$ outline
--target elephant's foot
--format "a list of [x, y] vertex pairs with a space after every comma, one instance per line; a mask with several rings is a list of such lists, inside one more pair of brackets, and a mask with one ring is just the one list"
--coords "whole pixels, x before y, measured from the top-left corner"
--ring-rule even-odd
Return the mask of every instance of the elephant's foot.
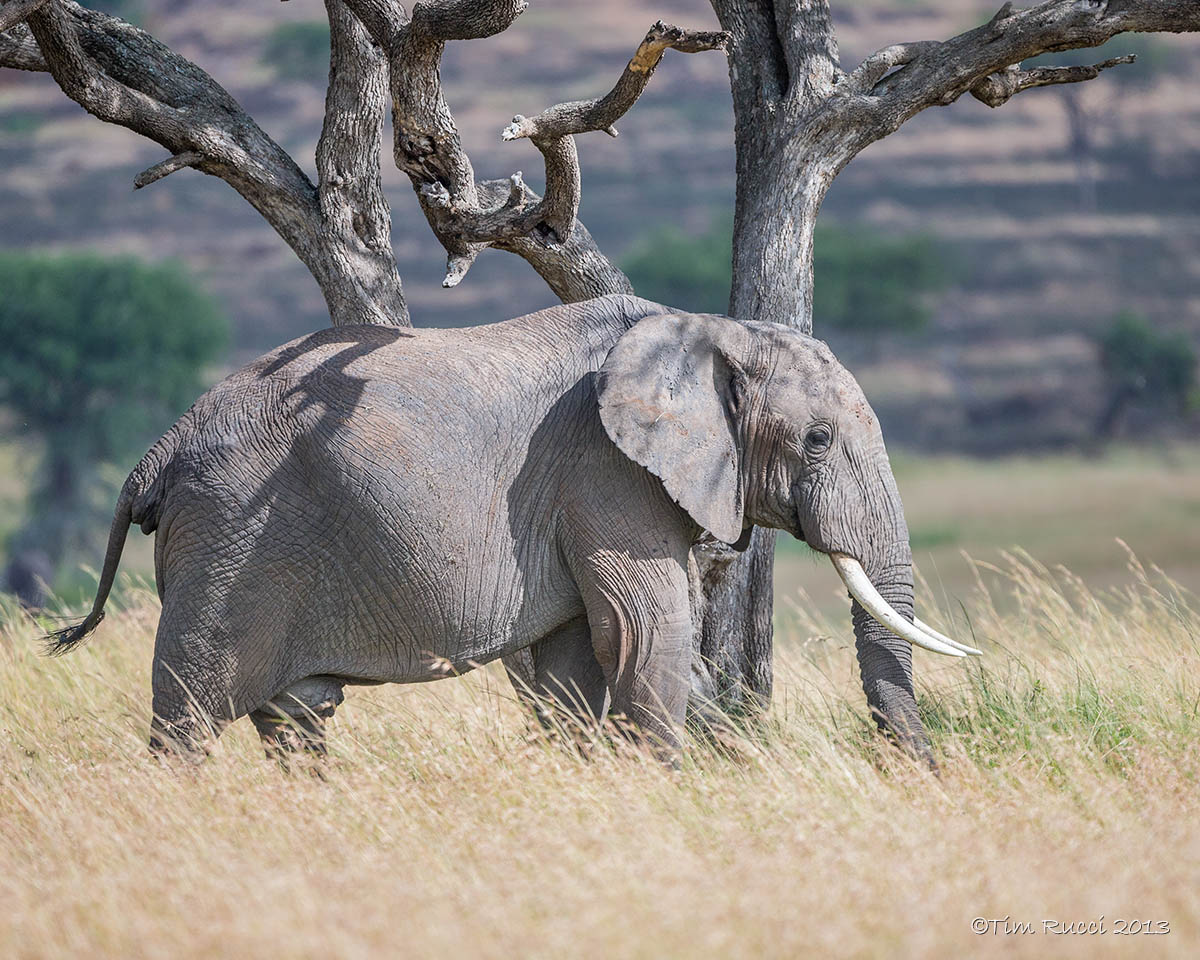
[[285, 771], [290, 771], [295, 760], [302, 757], [309, 761], [308, 767], [319, 775], [319, 765], [326, 755], [326, 725], [344, 699], [341, 682], [331, 677], [309, 677], [294, 684], [251, 713], [250, 717], [258, 732], [268, 758], [275, 760]]

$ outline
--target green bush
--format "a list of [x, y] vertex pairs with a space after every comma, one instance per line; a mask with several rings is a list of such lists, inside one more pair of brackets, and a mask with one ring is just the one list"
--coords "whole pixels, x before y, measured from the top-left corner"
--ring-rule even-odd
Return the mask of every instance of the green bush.
[[330, 30], [327, 20], [279, 24], [268, 37], [262, 58], [263, 63], [272, 68], [278, 78], [283, 79], [324, 83], [328, 74], [330, 50]]
[[[835, 330], [858, 335], [920, 331], [930, 318], [928, 295], [944, 286], [947, 278], [942, 255], [932, 239], [922, 236], [881, 237], [870, 233], [833, 226], [818, 226], [814, 242], [814, 325], [818, 331]], [[723, 220], [698, 236], [688, 236], [672, 226], [657, 230], [638, 243], [622, 263], [638, 295], [686, 309], [719, 313], [727, 311], [731, 278], [731, 224]]]
[[927, 295], [944, 287], [947, 278], [939, 252], [931, 239], [922, 235], [891, 237], [827, 227], [817, 229], [814, 253], [814, 318], [816, 323], [838, 330], [861, 335], [918, 332], [927, 326], [931, 314]]
[[1129, 390], [1142, 395], [1147, 399], [1172, 405], [1182, 405], [1195, 383], [1197, 355], [1186, 335], [1180, 332], [1160, 333], [1139, 315], [1126, 311], [1117, 315], [1109, 328], [1100, 335], [1101, 363], [1105, 374], [1112, 388]]
[[1197, 353], [1185, 334], [1179, 332], [1162, 333], [1151, 326], [1143, 317], [1127, 311], [1117, 315], [1110, 326], [1098, 337], [1101, 365], [1106, 383], [1108, 399], [1096, 431], [1102, 437], [1115, 436], [1129, 407], [1137, 403], [1159, 407], [1180, 414], [1187, 412], [1196, 384]]
[[732, 273], [731, 222], [715, 224], [703, 234], [689, 235], [672, 226], [665, 226], [643, 236], [620, 264], [639, 295], [659, 302], [698, 312], [724, 313], [728, 310]]

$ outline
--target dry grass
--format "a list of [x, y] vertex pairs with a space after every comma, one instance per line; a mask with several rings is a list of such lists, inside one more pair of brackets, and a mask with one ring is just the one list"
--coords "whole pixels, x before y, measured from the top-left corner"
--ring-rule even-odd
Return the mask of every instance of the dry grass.
[[[1000, 608], [982, 591], [967, 605], [974, 633], [989, 654], [972, 667], [919, 656], [925, 713], [944, 765], [940, 781], [914, 768], [874, 737], [866, 724], [845, 626], [790, 620], [783, 630], [779, 687], [770, 726], [735, 759], [694, 745], [680, 774], [604, 750], [587, 763], [531, 737], [502, 680], [491, 670], [429, 686], [354, 690], [334, 723], [328, 780], [283, 775], [263, 759], [244, 721], [228, 732], [211, 760], [195, 770], [165, 771], [143, 753], [150, 647], [157, 611], [151, 596], [130, 588], [92, 643], [70, 658], [50, 662], [35, 655], [35, 625], [9, 608], [0, 644], [0, 954], [7, 957], [494, 956], [671, 957], [720, 956], [1092, 956], [1119, 952], [1191, 957], [1200, 946], [1200, 748], [1200, 614], [1167, 580], [1134, 568], [1134, 587], [1098, 598], [1069, 576], [1010, 555], [998, 580], [1014, 597]], [[975, 936], [969, 926], [976, 916], [1032, 922], [1033, 934]], [[1104, 936], [1051, 936], [1040, 921], [1094, 920], [1104, 915]], [[1118, 936], [1119, 920], [1168, 921], [1168, 936]]]

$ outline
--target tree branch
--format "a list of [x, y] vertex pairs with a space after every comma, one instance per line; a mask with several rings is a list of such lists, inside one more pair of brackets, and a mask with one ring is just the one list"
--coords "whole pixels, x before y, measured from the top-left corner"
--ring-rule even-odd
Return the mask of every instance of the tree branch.
[[[867, 143], [886, 135], [925, 107], [951, 103], [968, 91], [984, 102], [996, 107], [1020, 91], [1034, 86], [1091, 80], [1103, 70], [1130, 59], [1120, 58], [1090, 67], [1062, 67], [1020, 71], [1020, 62], [1044, 53], [1100, 45], [1122, 32], [1188, 32], [1200, 30], [1200, 4], [1192, 0], [1048, 0], [1031, 8], [1017, 11], [1008, 2], [984, 25], [943, 42], [924, 42], [891, 46], [867, 58], [838, 89], [858, 121]], [[893, 66], [901, 68], [888, 75]]]
[[0, 9], [0, 33], [1, 33], [22, 22], [47, 1], [45, 0], [8, 0]]
[[528, 6], [527, 0], [426, 0], [415, 5], [410, 26], [412, 31], [432, 40], [440, 41], [480, 39], [492, 36], [505, 31]]
[[[173, 156], [142, 173], [134, 183], [141, 187], [187, 165], [225, 180], [259, 211], [307, 266], [325, 294], [334, 324], [363, 322], [362, 296], [360, 266], [336, 251], [337, 244], [353, 243], [323, 218], [317, 190], [293, 161], [207, 73], [136, 27], [106, 14], [82, 8], [71, 0], [47, 0], [26, 20], [48, 70], [65, 93], [99, 119], [126, 127], [163, 145]], [[19, 27], [3, 36], [20, 51], [26, 48]], [[402, 322], [402, 316], [379, 322]]]
[[187, 151], [168, 158], [153, 165], [135, 177], [134, 182], [134, 189], [141, 189], [179, 170], [194, 166], [203, 160], [203, 154], [193, 151]]
[[48, 72], [49, 68], [27, 25], [23, 23], [10, 28], [5, 32], [0, 32], [0, 67], [39, 72]]
[[673, 49], [688, 53], [725, 49], [732, 38], [727, 32], [687, 31], [659, 20], [651, 27], [611, 91], [600, 98], [559, 104], [532, 118], [517, 115], [502, 133], [502, 139], [509, 141], [521, 138], [548, 139], [600, 130], [616, 135], [613, 124], [630, 109], [643, 92], [666, 50]]
[[1134, 63], [1136, 55], [1126, 55], [1091, 65], [1084, 65], [1036, 68], [1022, 71], [1018, 65], [1011, 65], [1003, 70], [991, 75], [970, 88], [971, 95], [992, 108], [1001, 106], [1019, 92], [1034, 87], [1080, 82], [1096, 78], [1104, 70], [1118, 65]]
[[509, 203], [476, 219], [476, 224], [464, 226], [464, 237], [476, 243], [509, 240], [530, 234], [547, 244], [563, 244], [570, 239], [581, 197], [581, 177], [573, 135], [600, 130], [616, 137], [615, 122], [630, 109], [643, 92], [667, 48], [687, 53], [724, 49], [731, 37], [725, 32], [688, 31], [659, 21], [651, 27], [611, 91], [600, 98], [559, 104], [530, 119], [517, 114], [501, 134], [503, 141], [529, 138], [544, 156], [547, 188], [545, 197], [532, 207]]
[[842, 89], [862, 94], [869, 94], [885, 75], [897, 66], [909, 64], [925, 54], [942, 46], [938, 41], [919, 41], [915, 42], [895, 44], [877, 51], [868, 57], [851, 73], [844, 80]]
[[[724, 33], [687, 31], [658, 22], [650, 29], [611, 92], [597, 99], [558, 105], [533, 118], [516, 117], [502, 134], [504, 140], [529, 138], [544, 157], [547, 188], [545, 197], [539, 197], [525, 185], [519, 173], [505, 181], [477, 182], [442, 93], [439, 69], [445, 39], [491, 35], [507, 26], [525, 8], [524, 0], [482, 3], [417, 4], [410, 24], [400, 27], [391, 53], [395, 163], [410, 177], [429, 223], [449, 255], [444, 286], [457, 286], [481, 251], [492, 245], [518, 254], [527, 259], [560, 296], [569, 300], [632, 290], [625, 276], [601, 255], [585, 230], [577, 229], [576, 219], [581, 193], [581, 178], [573, 134], [601, 129], [615, 136], [612, 124], [634, 104], [668, 47], [690, 52], [722, 48], [730, 39]], [[563, 273], [572, 257], [580, 264], [578, 283], [572, 283]], [[549, 256], [547, 250], [572, 247]], [[377, 34], [388, 34], [390, 27], [377, 28]], [[363, 0], [347, 0], [356, 9]]]

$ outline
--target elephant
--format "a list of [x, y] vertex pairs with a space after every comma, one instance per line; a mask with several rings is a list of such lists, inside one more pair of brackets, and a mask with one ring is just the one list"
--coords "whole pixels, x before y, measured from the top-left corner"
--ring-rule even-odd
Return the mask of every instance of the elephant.
[[51, 654], [73, 649], [100, 622], [131, 523], [155, 534], [155, 575], [162, 606], [153, 655], [151, 749], [194, 756], [231, 721], [249, 714], [270, 754], [325, 750], [325, 725], [349, 685], [430, 681], [529, 650], [538, 690], [596, 719], [612, 714], [667, 759], [679, 755], [693, 653], [688, 584], [689, 549], [704, 535], [743, 548], [755, 524], [785, 530], [831, 558], [849, 589], [863, 686], [875, 719], [917, 756], [932, 757], [913, 697], [911, 644], [957, 657], [976, 652], [913, 620], [912, 562], [904, 514], [876, 418], [855, 380], [823, 343], [783, 325], [680, 312], [633, 296], [615, 294], [474, 328], [412, 330], [369, 325], [330, 327], [284, 345], [229, 376], [199, 399], [140, 460], [119, 495], [95, 601], [88, 617], [47, 637]]

